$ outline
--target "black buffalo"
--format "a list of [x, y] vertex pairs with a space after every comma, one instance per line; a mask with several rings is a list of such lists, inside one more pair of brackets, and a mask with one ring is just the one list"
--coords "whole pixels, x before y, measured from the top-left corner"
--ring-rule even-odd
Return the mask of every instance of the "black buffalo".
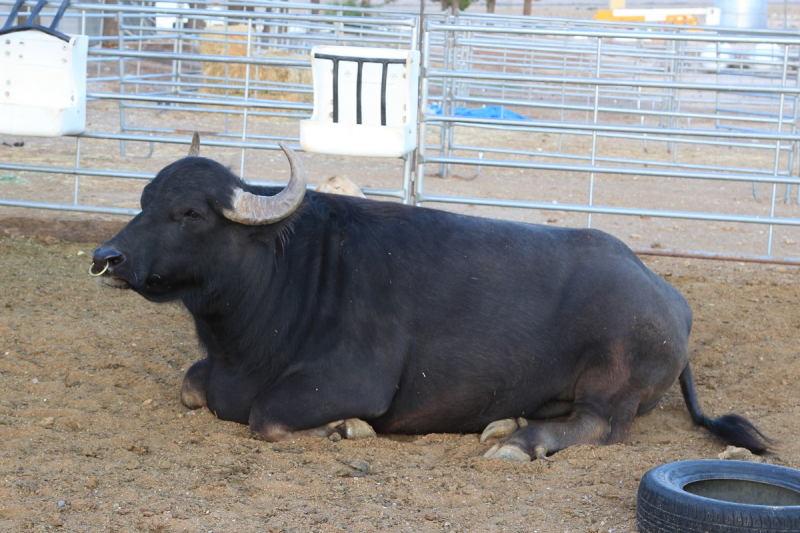
[[250, 186], [216, 162], [193, 155], [167, 166], [142, 191], [140, 212], [120, 233], [94, 251], [92, 271], [112, 285], [130, 288], [153, 302], [181, 301], [192, 315], [206, 358], [194, 364], [184, 378], [181, 399], [190, 408], [206, 406], [221, 419], [242, 422], [269, 441], [301, 435], [369, 434], [369, 425], [384, 433], [475, 432], [485, 429], [483, 438], [504, 437], [486, 456], [522, 460], [546, 455], [572, 445], [624, 442], [634, 417], [653, 408], [678, 377], [693, 421], [733, 444], [763, 453], [769, 442], [747, 421], [733, 414], [710, 420], [702, 413], [695, 398], [688, 357], [688, 342], [692, 321], [690, 308], [679, 292], [647, 268], [623, 242], [598, 230], [556, 228], [463, 216], [431, 209], [306, 191], [305, 174], [297, 155], [283, 145], [292, 167], [290, 182], [283, 190]]

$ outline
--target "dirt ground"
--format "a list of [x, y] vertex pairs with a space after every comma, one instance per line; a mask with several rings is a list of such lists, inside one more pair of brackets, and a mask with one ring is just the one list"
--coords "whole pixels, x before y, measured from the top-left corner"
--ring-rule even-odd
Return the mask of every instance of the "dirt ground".
[[[482, 459], [485, 448], [475, 435], [436, 434], [414, 437], [383, 435], [363, 442], [309, 438], [273, 444], [253, 438], [245, 426], [219, 420], [206, 410], [189, 411], [179, 403], [182, 375], [201, 355], [189, 316], [177, 305], [155, 305], [132, 293], [101, 286], [87, 274], [92, 250], [124, 225], [125, 218], [2, 209], [0, 221], [0, 531], [175, 532], [435, 531], [636, 532], [635, 506], [638, 483], [646, 471], [665, 462], [717, 457], [727, 446], [692, 425], [676, 384], [654, 411], [635, 420], [628, 443], [605, 447], [579, 446], [555, 454], [550, 461], [521, 464]], [[735, 412], [747, 417], [777, 443], [775, 453], [756, 460], [800, 469], [800, 395], [800, 360], [797, 267], [649, 257], [644, 262], [685, 294], [695, 314], [690, 348], [699, 399], [707, 415]], [[695, 241], [701, 249], [718, 240], [742, 245], [744, 253], [760, 253], [757, 243], [748, 249], [749, 228], [734, 226], [713, 232], [685, 223], [652, 221], [643, 231], [641, 222], [598, 217], [597, 223], [635, 246], [668, 248]], [[548, 201], [572, 194], [570, 182], [533, 186], [511, 171], [482, 176], [475, 181], [429, 180], [432, 192], [460, 186], [462, 194], [487, 196], [487, 188], [500, 183], [508, 191], [531, 191]], [[109, 189], [99, 180], [83, 180], [89, 199], [122, 207], [134, 207], [141, 182]], [[69, 149], [60, 156], [59, 141], [32, 141], [12, 156], [16, 160], [69, 165]], [[495, 210], [488, 214], [533, 222], [583, 226], [586, 218], [562, 213]], [[2, 185], [22, 191], [70, 194], [72, 179], [46, 176]], [[184, 147], [166, 148], [154, 158], [138, 160], [137, 170], [153, 172], [182, 153]], [[94, 141], [84, 140], [84, 152], [109, 169], [119, 162], [118, 148], [90, 150]], [[389, 188], [397, 184], [368, 176], [357, 164], [349, 163], [345, 173], [366, 187]], [[735, 190], [712, 191], [723, 205], [751, 202], [748, 183]], [[304, 157], [310, 175], [323, 176], [346, 163]], [[786, 255], [796, 255], [797, 234], [775, 235]], [[238, 152], [211, 154], [238, 169]], [[396, 175], [397, 168], [388, 164], [369, 172]], [[477, 215], [488, 212], [472, 205], [452, 208]], [[650, 194], [662, 203], [674, 200], [654, 189]], [[286, 179], [282, 160], [274, 179]], [[626, 184], [609, 179], [608, 187], [625, 189]], [[797, 215], [798, 206], [778, 206]], [[564, 15], [548, 0], [553, 12], [541, 14]], [[271, 153], [265, 165], [280, 157]]]
[[[375, 440], [335, 442], [311, 438], [273, 444], [254, 439], [245, 426], [216, 419], [208, 410], [189, 411], [180, 404], [178, 395], [183, 373], [200, 355], [189, 317], [179, 306], [150, 304], [134, 293], [102, 287], [87, 275], [91, 250], [120, 224], [42, 224], [35, 220], [3, 218], [0, 227], [7, 236], [0, 238], [0, 391], [0, 530], [5, 531], [348, 531], [450, 531], [635, 532], [636, 487], [645, 471], [667, 461], [716, 457], [726, 446], [692, 426], [676, 385], [657, 409], [635, 421], [628, 444], [603, 447], [578, 446], [554, 455], [551, 461], [517, 464], [483, 459], [477, 435], [434, 434], [416, 437], [380, 436]], [[647, 264], [684, 292], [696, 313], [691, 349], [700, 402], [710, 415], [737, 412], [750, 418], [779, 445], [776, 453], [762, 459], [770, 463], [800, 468], [799, 415], [800, 349], [797, 344], [799, 288], [794, 267], [651, 258]]]

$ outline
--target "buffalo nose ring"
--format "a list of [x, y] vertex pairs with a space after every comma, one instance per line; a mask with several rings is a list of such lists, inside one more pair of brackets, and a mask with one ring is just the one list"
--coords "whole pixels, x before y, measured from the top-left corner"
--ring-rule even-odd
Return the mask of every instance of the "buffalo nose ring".
[[92, 276], [97, 277], [101, 276], [108, 270], [110, 261], [106, 261], [105, 267], [99, 273], [95, 273], [93, 269], [94, 269], [94, 263], [90, 263], [89, 274]]

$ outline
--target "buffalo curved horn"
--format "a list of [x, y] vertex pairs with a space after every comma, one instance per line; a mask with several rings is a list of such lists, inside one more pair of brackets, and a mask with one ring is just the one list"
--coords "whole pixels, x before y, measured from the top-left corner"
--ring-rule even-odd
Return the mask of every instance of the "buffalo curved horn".
[[200, 144], [199, 132], [195, 131], [192, 140], [188, 156], [199, 156]]
[[247, 192], [240, 188], [235, 189], [233, 195], [233, 208], [224, 210], [223, 215], [231, 221], [247, 225], [264, 225], [277, 222], [292, 214], [300, 204], [305, 196], [306, 188], [306, 175], [303, 165], [296, 153], [288, 146], [279, 141], [279, 145], [289, 160], [291, 172], [288, 184], [282, 191], [273, 196], [261, 196]]

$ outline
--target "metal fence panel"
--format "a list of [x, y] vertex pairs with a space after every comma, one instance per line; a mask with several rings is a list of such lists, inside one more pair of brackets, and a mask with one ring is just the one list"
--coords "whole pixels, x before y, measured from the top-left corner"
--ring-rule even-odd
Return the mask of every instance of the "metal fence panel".
[[[537, 222], [596, 227], [615, 233], [639, 251], [800, 263], [792, 245], [800, 240], [797, 113], [800, 39], [789, 33], [587, 21], [494, 15], [433, 13], [420, 26], [418, 14], [282, 2], [234, 2], [175, 4], [133, 1], [116, 5], [73, 3], [64, 21], [90, 35], [88, 127], [81, 136], [52, 140], [48, 153], [31, 158], [11, 149], [0, 151], [0, 205], [127, 215], [137, 213], [136, 191], [165, 164], [184, 153], [193, 131], [200, 130], [204, 146], [225, 152], [235, 171], [246, 179], [261, 178], [255, 156], [277, 149], [278, 139], [297, 147], [299, 124], [313, 109], [308, 50], [319, 44], [415, 48], [421, 41], [424, 64], [420, 105], [420, 142], [413, 179], [394, 188], [373, 188], [365, 192], [468, 212]], [[42, 181], [25, 189], [11, 183], [29, 177]], [[741, 243], [718, 237], [728, 230], [741, 235]], [[0, 15], [11, 10], [12, 0], [0, 0]], [[500, 190], [487, 190], [483, 182], [501, 182]]]

